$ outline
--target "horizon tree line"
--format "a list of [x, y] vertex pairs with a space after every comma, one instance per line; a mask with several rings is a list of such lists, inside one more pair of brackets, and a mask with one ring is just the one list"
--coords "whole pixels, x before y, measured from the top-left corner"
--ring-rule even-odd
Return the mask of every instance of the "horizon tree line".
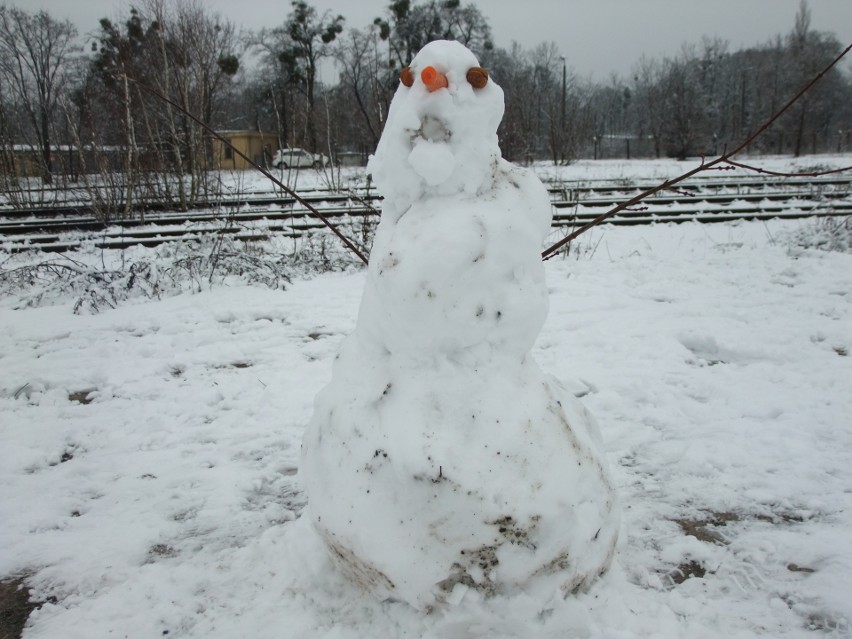
[[[733, 51], [719, 38], [684, 44], [676, 56], [638, 59], [627, 78], [614, 75], [602, 83], [579, 77], [552, 41], [527, 49], [514, 42], [508, 49], [495, 46], [487, 19], [475, 4], [452, 0], [391, 0], [382, 16], [362, 28], [347, 27], [344, 15], [320, 14], [305, 0], [294, 0], [279, 27], [239, 33], [236, 26], [196, 0], [138, 0], [120, 22], [104, 18], [85, 42], [70, 22], [0, 3], [0, 170], [5, 191], [15, 186], [17, 149], [32, 148], [31, 167], [48, 184], [58, 175], [77, 177], [95, 173], [115, 181], [116, 202], [103, 205], [129, 213], [140, 199], [159, 198], [184, 207], [215, 189], [208, 172], [214, 162], [211, 141], [189, 117], [141, 90], [140, 83], [154, 88], [210, 127], [272, 132], [283, 146], [302, 147], [336, 157], [345, 152], [367, 157], [379, 139], [400, 72], [422, 45], [434, 39], [454, 39], [471, 48], [506, 93], [506, 110], [498, 135], [503, 156], [513, 161], [549, 160], [563, 165], [579, 158], [685, 157], [718, 154], [751, 132], [843, 49], [835, 34], [812, 30], [808, 5], [803, 0], [790, 30], [761, 45]], [[799, 154], [852, 151], [852, 74], [834, 69], [791, 111], [749, 150], [756, 153]], [[332, 61], [339, 76], [336, 85], [319, 82], [319, 67]], [[75, 167], [61, 161], [63, 149], [77, 149]]]

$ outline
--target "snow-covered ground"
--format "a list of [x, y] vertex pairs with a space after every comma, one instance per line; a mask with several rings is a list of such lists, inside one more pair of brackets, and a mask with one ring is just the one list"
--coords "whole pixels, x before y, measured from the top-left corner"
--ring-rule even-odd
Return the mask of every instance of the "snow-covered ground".
[[371, 602], [340, 579], [300, 514], [304, 504], [298, 474], [300, 441], [316, 392], [330, 379], [331, 363], [342, 338], [353, 328], [365, 275], [358, 269], [297, 280], [283, 291], [234, 283], [154, 301], [141, 297], [95, 315], [73, 315], [70, 297], [53, 306], [15, 310], [15, 298], [0, 299], [0, 578], [24, 574], [37, 599], [49, 601], [31, 617], [25, 638], [178, 637], [224, 638], [509, 637], [696, 638], [850, 636], [852, 614], [852, 254], [791, 249], [785, 234], [812, 221], [600, 228], [586, 235], [574, 256], [547, 262], [551, 312], [533, 353], [544, 369], [589, 392], [583, 399], [601, 426], [625, 511], [615, 567], [588, 592], [566, 601], [525, 598], [478, 600], [471, 595], [444, 611], [422, 616], [404, 604]]
[[[536, 173], [544, 180], [632, 180], [652, 183], [674, 177], [694, 168], [701, 163], [700, 159], [691, 158], [683, 161], [670, 158], [631, 160], [622, 159], [600, 160], [581, 159], [567, 166], [554, 166], [549, 163], [537, 163], [535, 167]], [[796, 173], [831, 170], [849, 167], [852, 163], [852, 156], [841, 154], [827, 154], [823, 155], [810, 155], [793, 158], [789, 156], [739, 156], [735, 158], [740, 162], [771, 171]], [[698, 177], [721, 179], [739, 177], [760, 177], [742, 168], [730, 170], [712, 170], [699, 173]]]

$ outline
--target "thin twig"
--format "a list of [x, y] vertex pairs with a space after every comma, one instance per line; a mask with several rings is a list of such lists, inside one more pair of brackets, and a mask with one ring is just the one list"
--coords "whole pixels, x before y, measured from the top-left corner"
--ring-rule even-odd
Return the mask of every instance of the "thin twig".
[[[709, 170], [724, 170], [739, 165], [730, 159], [746, 148], [780, 118], [852, 49], [851, 43], [830, 63], [770, 118], [743, 142], [730, 152], [725, 151], [722, 155], [709, 162], [705, 162], [703, 157], [700, 165], [680, 175], [643, 192], [627, 201], [619, 204], [568, 235], [542, 252], [542, 260], [548, 260], [555, 256], [561, 248], [582, 234], [620, 212], [633, 206], [646, 198], [663, 190], [668, 190], [675, 185], [701, 172]], [[751, 170], [755, 170], [746, 164], [741, 167]]]
[[320, 220], [367, 266], [368, 260], [352, 241], [345, 236], [322, 214], [306, 200], [279, 180], [266, 169], [255, 162], [244, 153], [235, 147], [225, 138], [208, 125], [192, 114], [180, 105], [152, 88], [134, 79], [129, 78], [143, 90], [153, 96], [171, 105], [200, 126], [206, 131], [228, 147], [235, 153], [307, 209]]
[[563, 238], [558, 242], [547, 249], [542, 253], [542, 259], [546, 260], [551, 258], [557, 254], [558, 250], [582, 234], [620, 212], [633, 206], [648, 197], [673, 186], [704, 170], [707, 165], [701, 165], [675, 178], [671, 179], [643, 192], [632, 198], [617, 205], [605, 213], [600, 215]]
[[42, 262], [35, 265], [30, 265], [18, 267], [0, 272], [0, 276], [4, 279], [9, 279], [20, 274], [36, 272], [40, 270], [58, 270], [70, 272], [77, 275], [82, 273], [81, 269], [55, 262]]
[[355, 200], [361, 204], [369, 210], [372, 214], [381, 216], [381, 211], [370, 204], [370, 202], [360, 196], [352, 189], [348, 189], [347, 193], [348, 197]]
[[667, 190], [677, 195], [690, 198], [695, 197], [695, 193], [679, 189], [672, 188]]
[[769, 170], [728, 159], [724, 161], [733, 167], [737, 167], [759, 173], [779, 177], [788, 177], [792, 178], [799, 177], [818, 177], [852, 171], [852, 166], [836, 169], [807, 172], [778, 172]]

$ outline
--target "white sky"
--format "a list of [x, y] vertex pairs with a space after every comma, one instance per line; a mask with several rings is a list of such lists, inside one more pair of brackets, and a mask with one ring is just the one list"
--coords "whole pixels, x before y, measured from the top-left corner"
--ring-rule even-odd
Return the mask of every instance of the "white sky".
[[[703, 35], [720, 37], [729, 41], [731, 49], [761, 43], [792, 28], [800, 0], [477, 0], [476, 4], [489, 19], [497, 47], [509, 47], [514, 39], [527, 48], [546, 41], [554, 41], [577, 73], [605, 81], [611, 72], [626, 75], [643, 53], [653, 57], [676, 54], [683, 42], [698, 43]], [[44, 8], [57, 18], [69, 18], [84, 33], [96, 31], [100, 17], [122, 18], [128, 14], [129, 0], [10, 0], [8, 4], [16, 4], [29, 10]], [[290, 10], [289, 0], [201, 0], [212, 10], [249, 29], [277, 26], [283, 22]], [[852, 43], [852, 0], [810, 0], [813, 29], [833, 31], [844, 44]], [[308, 0], [321, 12], [326, 10], [346, 16], [348, 27], [362, 28], [370, 24], [375, 16], [384, 16], [389, 0]]]

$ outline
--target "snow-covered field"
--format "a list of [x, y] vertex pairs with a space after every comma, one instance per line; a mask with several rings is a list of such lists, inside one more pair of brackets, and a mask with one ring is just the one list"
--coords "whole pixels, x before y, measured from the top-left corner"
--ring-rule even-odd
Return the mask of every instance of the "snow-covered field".
[[[584, 181], [655, 182], [674, 177], [694, 168], [701, 162], [695, 158], [682, 161], [670, 158], [633, 160], [619, 159], [600, 160], [580, 159], [566, 166], [555, 166], [549, 162], [537, 162], [532, 167], [543, 181]], [[852, 156], [841, 154], [810, 155], [793, 158], [789, 156], [738, 156], [739, 161], [771, 171], [782, 172], [802, 172], [832, 170], [852, 166]], [[360, 167], [347, 167], [339, 170], [329, 171], [298, 171], [282, 172], [284, 182], [296, 189], [325, 188], [332, 186], [356, 186], [365, 184], [365, 169]], [[240, 190], [269, 189], [269, 182], [262, 175], [243, 172], [223, 174], [223, 182], [228, 189]], [[755, 173], [740, 169], [720, 171], [716, 170], [699, 173], [698, 177], [717, 178], [756, 177]]]
[[601, 424], [625, 513], [615, 567], [587, 593], [566, 601], [467, 597], [447, 610], [423, 616], [401, 603], [373, 603], [342, 581], [300, 515], [303, 505], [298, 473], [300, 441], [316, 393], [328, 380], [337, 346], [354, 325], [364, 274], [355, 270], [300, 279], [283, 291], [237, 284], [155, 301], [139, 297], [98, 315], [72, 315], [70, 299], [53, 306], [15, 310], [15, 299], [2, 299], [0, 327], [0, 577], [25, 575], [36, 599], [49, 601], [31, 617], [25, 638], [178, 637], [435, 637], [777, 637], [850, 636], [852, 615], [852, 255], [790, 248], [785, 233], [813, 222], [785, 222], [605, 228], [587, 234], [575, 256], [547, 262], [552, 311], [533, 353], [544, 369], [588, 391], [583, 400]]
[[[595, 181], [615, 181], [629, 184], [634, 182], [653, 183], [674, 177], [694, 168], [701, 162], [698, 158], [684, 161], [668, 158], [635, 160], [616, 159], [606, 160], [579, 160], [566, 166], [555, 166], [549, 162], [538, 162], [533, 167], [538, 176], [544, 181], [563, 181], [572, 182]], [[738, 160], [767, 170], [781, 172], [802, 172], [831, 170], [852, 166], [852, 156], [839, 154], [793, 157], [787, 156], [741, 156]], [[364, 186], [365, 178], [365, 169], [360, 167], [348, 167], [340, 170], [330, 171], [293, 171], [281, 173], [283, 181], [293, 188], [299, 189]], [[223, 174], [223, 182], [228, 189], [250, 191], [254, 189], [269, 190], [269, 183], [262, 175], [243, 172]], [[701, 177], [721, 179], [743, 177], [756, 177], [755, 173], [740, 169], [709, 171], [697, 174]]]
[[[701, 161], [695, 158], [682, 161], [670, 158], [633, 160], [620, 159], [602, 160], [578, 160], [566, 166], [555, 166], [549, 162], [537, 162], [532, 167], [543, 181], [564, 181], [573, 182], [594, 181], [621, 182], [627, 184], [634, 182], [654, 182], [674, 177], [696, 167]], [[344, 167], [324, 170], [283, 170], [274, 173], [290, 188], [301, 191], [316, 189], [342, 189], [362, 187], [366, 184], [366, 171], [364, 167]], [[800, 172], [830, 170], [852, 166], [852, 156], [840, 154], [826, 154], [793, 158], [789, 156], [738, 156], [739, 160], [767, 170], [781, 172]], [[273, 188], [268, 179], [258, 172], [239, 171], [227, 172], [223, 171], [220, 176], [224, 193], [261, 191], [268, 192]], [[700, 172], [699, 177], [723, 179], [728, 178], [756, 177], [755, 173], [740, 169], [719, 171]], [[0, 203], [4, 202], [0, 194]]]

